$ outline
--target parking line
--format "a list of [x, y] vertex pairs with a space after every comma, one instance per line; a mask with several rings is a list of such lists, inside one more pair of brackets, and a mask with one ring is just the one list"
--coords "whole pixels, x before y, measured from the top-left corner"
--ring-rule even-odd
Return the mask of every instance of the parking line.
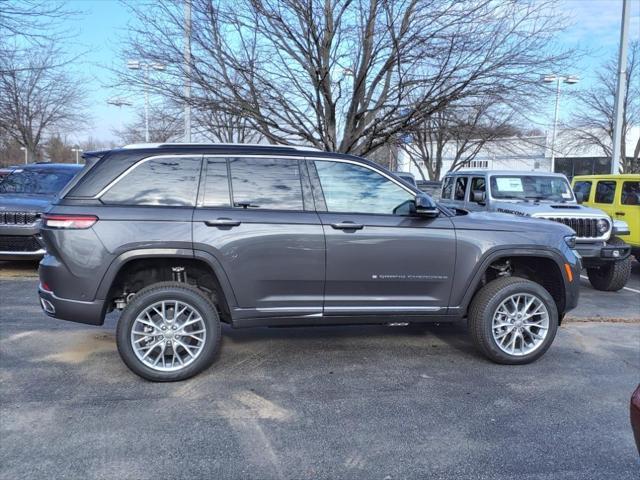
[[[640, 294], [640, 290], [635, 289], [628, 287], [623, 287], [623, 289], [628, 290], [632, 292]], [[582, 275], [580, 275], [580, 278], [587, 280], [588, 280], [588, 276]]]

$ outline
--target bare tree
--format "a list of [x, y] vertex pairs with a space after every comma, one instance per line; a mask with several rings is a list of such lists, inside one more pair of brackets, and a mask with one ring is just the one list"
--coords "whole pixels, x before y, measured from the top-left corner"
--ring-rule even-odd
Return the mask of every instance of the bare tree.
[[[28, 54], [30, 49], [37, 48], [49, 49], [53, 43], [59, 42], [73, 35], [64, 28], [64, 21], [76, 15], [77, 12], [70, 10], [65, 2], [54, 0], [0, 0], [0, 57]], [[61, 56], [58, 60], [63, 63], [68, 60]], [[18, 68], [28, 68], [26, 64], [21, 64]], [[1, 68], [8, 68], [6, 62]], [[14, 69], [19, 66], [13, 65]]]
[[[561, 28], [562, 19], [554, 15], [546, 1], [521, 0], [456, 2], [436, 0], [192, 0], [193, 22], [192, 63], [188, 71], [182, 67], [182, 17], [181, 2], [165, 0], [151, 3], [130, 3], [138, 21], [125, 54], [173, 66], [153, 81], [152, 88], [184, 103], [182, 80], [188, 74], [193, 86], [191, 102], [195, 110], [226, 113], [244, 119], [271, 143], [305, 143], [326, 150], [366, 155], [391, 142], [413, 125], [463, 97], [480, 98], [488, 94], [498, 97], [529, 94], [542, 72], [566, 59], [566, 52], [555, 53], [550, 46], [553, 35]], [[123, 84], [140, 80], [123, 71]]]
[[519, 135], [519, 130], [513, 126], [514, 112], [499, 103], [493, 103], [490, 99], [486, 98], [476, 105], [450, 106], [445, 109], [426, 116], [420, 122], [416, 122], [407, 132], [410, 141], [403, 144], [403, 149], [425, 178], [421, 170], [425, 168], [430, 180], [440, 180], [445, 155], [449, 156], [452, 162], [449, 170], [454, 171], [469, 165], [487, 143], [500, 138], [513, 137]]
[[[615, 110], [615, 99], [617, 84], [616, 72], [618, 63], [613, 59], [602, 66], [591, 87], [577, 94], [578, 110], [570, 122], [569, 146], [574, 148], [595, 147], [599, 148], [605, 157], [612, 157]], [[640, 138], [633, 152], [627, 152], [626, 146], [629, 129], [640, 126], [640, 41], [632, 42], [629, 49], [626, 79], [627, 90], [624, 92], [622, 137], [621, 146], [621, 171], [628, 173], [640, 172], [640, 163], [638, 158], [640, 154]]]
[[[183, 119], [182, 114], [179, 109], [172, 105], [164, 103], [160, 105], [150, 107], [149, 112], [149, 136], [150, 142], [159, 143], [174, 141], [178, 140], [183, 134]], [[114, 130], [114, 134], [125, 144], [139, 143], [144, 142], [145, 136], [145, 116], [143, 111], [137, 113], [136, 117], [122, 128]]]
[[16, 141], [26, 148], [30, 160], [34, 159], [45, 136], [55, 131], [66, 131], [88, 119], [79, 111], [83, 107], [84, 91], [81, 82], [70, 75], [58, 62], [56, 49], [38, 50], [26, 58], [15, 52], [0, 57], [0, 131], [3, 135]]

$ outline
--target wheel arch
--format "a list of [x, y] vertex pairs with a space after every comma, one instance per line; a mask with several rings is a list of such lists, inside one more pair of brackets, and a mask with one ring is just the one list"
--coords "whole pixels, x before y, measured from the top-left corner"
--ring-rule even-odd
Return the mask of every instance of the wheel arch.
[[216, 297], [219, 306], [221, 317], [224, 321], [232, 322], [231, 313], [232, 307], [236, 305], [236, 298], [228, 278], [219, 261], [212, 255], [206, 252], [183, 249], [141, 249], [125, 252], [112, 261], [100, 283], [96, 296], [110, 306], [122, 291], [123, 285], [134, 276], [133, 281], [137, 286], [137, 290], [145, 287], [152, 283], [171, 280], [172, 276], [171, 267], [178, 266], [185, 267], [187, 282], [192, 284]]
[[[561, 319], [566, 308], [567, 277], [563, 274], [565, 261], [560, 253], [550, 249], [522, 248], [514, 248], [502, 249], [498, 248], [486, 253], [478, 263], [470, 281], [468, 282], [466, 290], [459, 307], [455, 307], [463, 317], [467, 315], [469, 307], [473, 298], [480, 289], [490, 281], [500, 276], [492, 267], [509, 260], [513, 270], [508, 274], [531, 280], [541, 285], [548, 290], [556, 303], [558, 309], [559, 319]], [[544, 268], [543, 272], [539, 268]]]

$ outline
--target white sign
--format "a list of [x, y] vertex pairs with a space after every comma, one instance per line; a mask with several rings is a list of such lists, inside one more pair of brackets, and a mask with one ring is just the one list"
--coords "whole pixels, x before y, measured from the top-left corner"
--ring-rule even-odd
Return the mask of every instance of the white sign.
[[497, 177], [496, 180], [497, 186], [499, 191], [508, 192], [523, 192], [523, 187], [521, 178], [516, 177]]

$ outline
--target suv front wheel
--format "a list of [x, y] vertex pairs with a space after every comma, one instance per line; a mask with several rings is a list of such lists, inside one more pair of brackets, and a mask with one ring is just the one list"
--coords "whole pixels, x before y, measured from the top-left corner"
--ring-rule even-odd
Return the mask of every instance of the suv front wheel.
[[539, 284], [523, 278], [515, 277], [503, 277], [490, 282], [478, 291], [469, 307], [468, 318], [471, 337], [477, 349], [494, 362], [505, 364], [524, 364], [532, 362], [544, 354], [553, 341], [558, 327], [558, 316], [556, 304], [547, 290]]
[[194, 376], [212, 364], [220, 343], [221, 329], [218, 313], [211, 300], [196, 288], [184, 283], [174, 282], [162, 282], [144, 288], [135, 295], [124, 310], [117, 325], [116, 339], [119, 352], [126, 365], [135, 373], [149, 381], [178, 381]]
[[[587, 268], [587, 273], [590, 283], [596, 290], [605, 291], [619, 291], [626, 285], [630, 277], [632, 265], [630, 256], [625, 259], [617, 261], [610, 261], [598, 267]], [[625, 245], [625, 242], [616, 237], [612, 237], [607, 245]]]

